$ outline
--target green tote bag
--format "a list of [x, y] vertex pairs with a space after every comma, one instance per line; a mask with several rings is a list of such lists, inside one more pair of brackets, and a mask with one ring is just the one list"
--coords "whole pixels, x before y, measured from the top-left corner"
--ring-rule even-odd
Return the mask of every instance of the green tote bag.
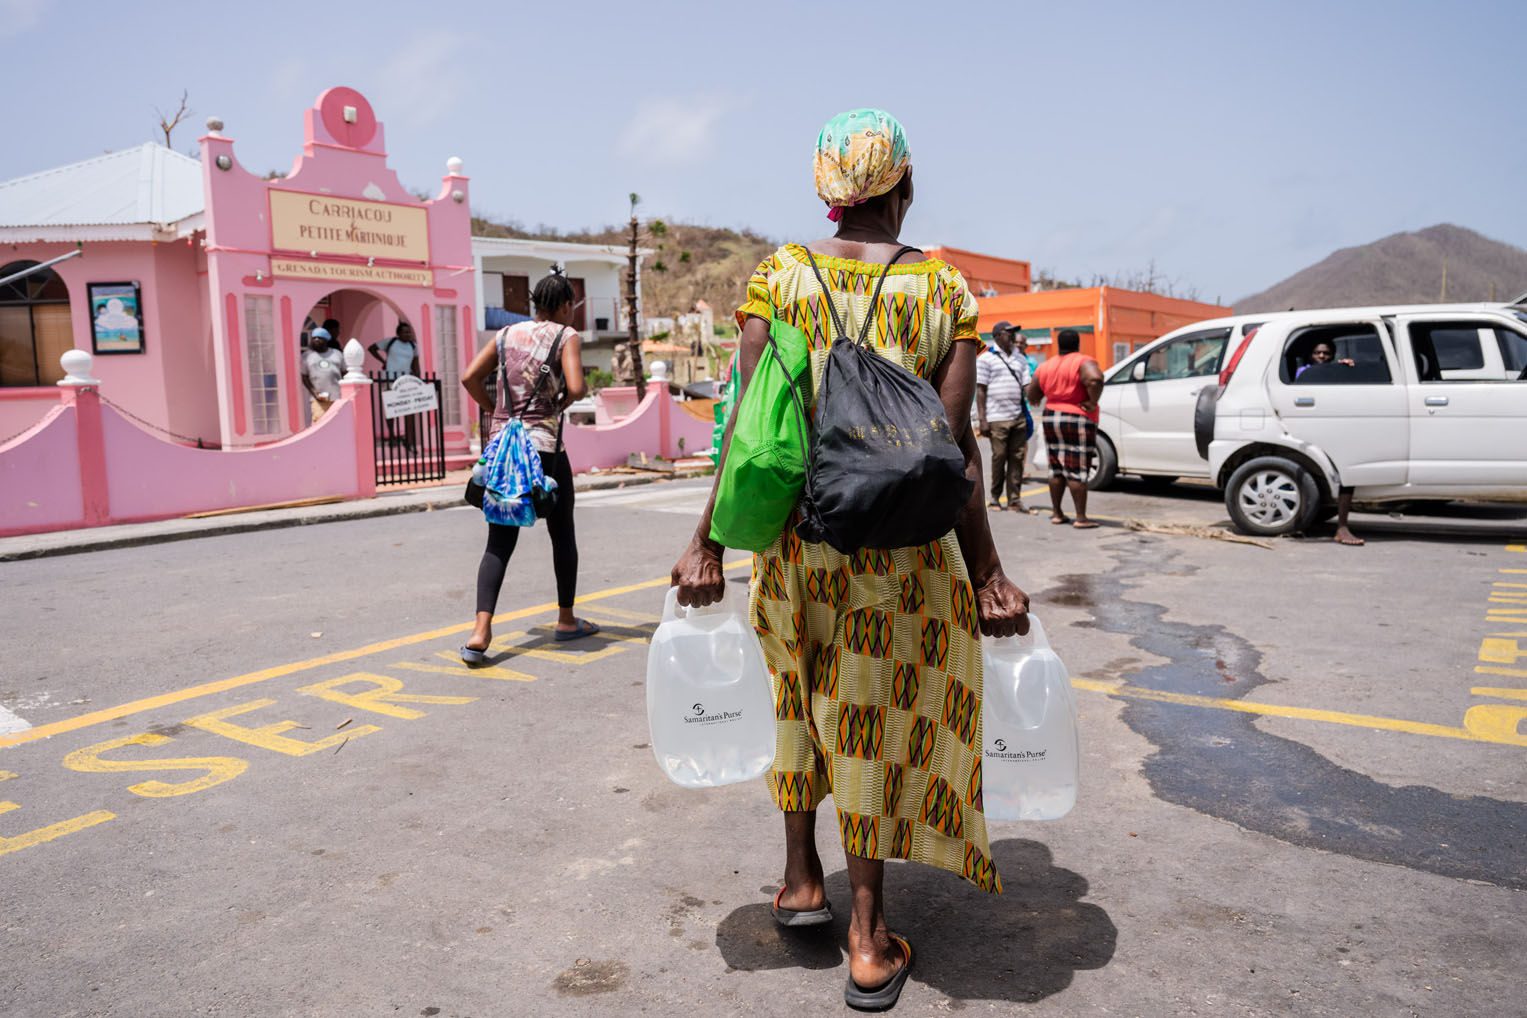
[[710, 538], [728, 548], [761, 552], [779, 538], [800, 496], [806, 473], [808, 442], [805, 407], [809, 399], [811, 379], [808, 343], [801, 331], [774, 318], [770, 325], [770, 340], [737, 409], [731, 442], [721, 469], [711, 521]]

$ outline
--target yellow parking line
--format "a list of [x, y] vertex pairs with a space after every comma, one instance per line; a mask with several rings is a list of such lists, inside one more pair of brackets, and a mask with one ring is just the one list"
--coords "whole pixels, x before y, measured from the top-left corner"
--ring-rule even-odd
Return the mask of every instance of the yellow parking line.
[[1480, 742], [1515, 745], [1520, 743], [1459, 727], [1353, 713], [1278, 705], [1167, 692], [1095, 680], [1073, 679], [1072, 684], [1075, 688], [1109, 695], [1263, 715], [1303, 719], [1326, 723]]
[[[384, 641], [299, 662], [278, 666], [133, 701], [30, 729], [0, 738], [0, 748], [15, 746], [224, 691], [447, 636], [471, 630], [474, 624], [469, 622]], [[576, 597], [575, 604], [588, 603], [625, 594], [670, 585], [669, 577], [608, 589]], [[495, 616], [495, 624], [533, 616], [558, 609], [557, 603], [552, 602]], [[724, 564], [723, 569], [729, 571], [752, 563], [750, 557]]]

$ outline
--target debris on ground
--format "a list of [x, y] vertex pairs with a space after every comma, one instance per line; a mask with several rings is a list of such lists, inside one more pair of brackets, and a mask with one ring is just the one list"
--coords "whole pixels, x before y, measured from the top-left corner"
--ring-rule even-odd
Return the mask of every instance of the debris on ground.
[[1264, 540], [1237, 534], [1221, 528], [1196, 524], [1163, 522], [1129, 518], [1122, 521], [1125, 528], [1132, 531], [1182, 536], [1187, 536], [1252, 545], [1273, 551], [1274, 545]]

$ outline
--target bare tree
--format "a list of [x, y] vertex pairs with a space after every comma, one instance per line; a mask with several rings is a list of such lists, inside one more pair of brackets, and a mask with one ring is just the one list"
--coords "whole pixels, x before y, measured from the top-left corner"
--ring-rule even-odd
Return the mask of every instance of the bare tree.
[[174, 111], [173, 116], [168, 116], [156, 106], [155, 110], [159, 115], [159, 126], [164, 135], [166, 148], [172, 147], [171, 140], [171, 134], [174, 128], [185, 119], [194, 115], [194, 111], [188, 107], [188, 89], [183, 89], [178, 108]]
[[638, 316], [638, 247], [640, 227], [636, 212], [640, 201], [639, 195], [633, 192], [629, 195], [631, 210], [629, 225], [628, 269], [626, 275], [626, 296], [628, 327], [628, 347], [633, 363], [638, 400], [645, 399], [645, 379]]

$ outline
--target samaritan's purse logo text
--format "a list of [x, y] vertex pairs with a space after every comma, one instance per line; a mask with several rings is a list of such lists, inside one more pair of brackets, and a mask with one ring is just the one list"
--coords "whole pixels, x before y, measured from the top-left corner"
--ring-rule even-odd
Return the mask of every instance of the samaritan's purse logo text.
[[1023, 761], [1042, 760], [1046, 758], [1047, 749], [1033, 750], [1019, 750], [1009, 751], [1004, 739], [998, 738], [992, 744], [993, 748], [986, 751], [984, 755], [988, 759]]
[[707, 714], [703, 704], [697, 702], [691, 709], [691, 714], [682, 718], [685, 724], [710, 724], [731, 721], [741, 718], [743, 713], [741, 710], [729, 712], [724, 711]]

